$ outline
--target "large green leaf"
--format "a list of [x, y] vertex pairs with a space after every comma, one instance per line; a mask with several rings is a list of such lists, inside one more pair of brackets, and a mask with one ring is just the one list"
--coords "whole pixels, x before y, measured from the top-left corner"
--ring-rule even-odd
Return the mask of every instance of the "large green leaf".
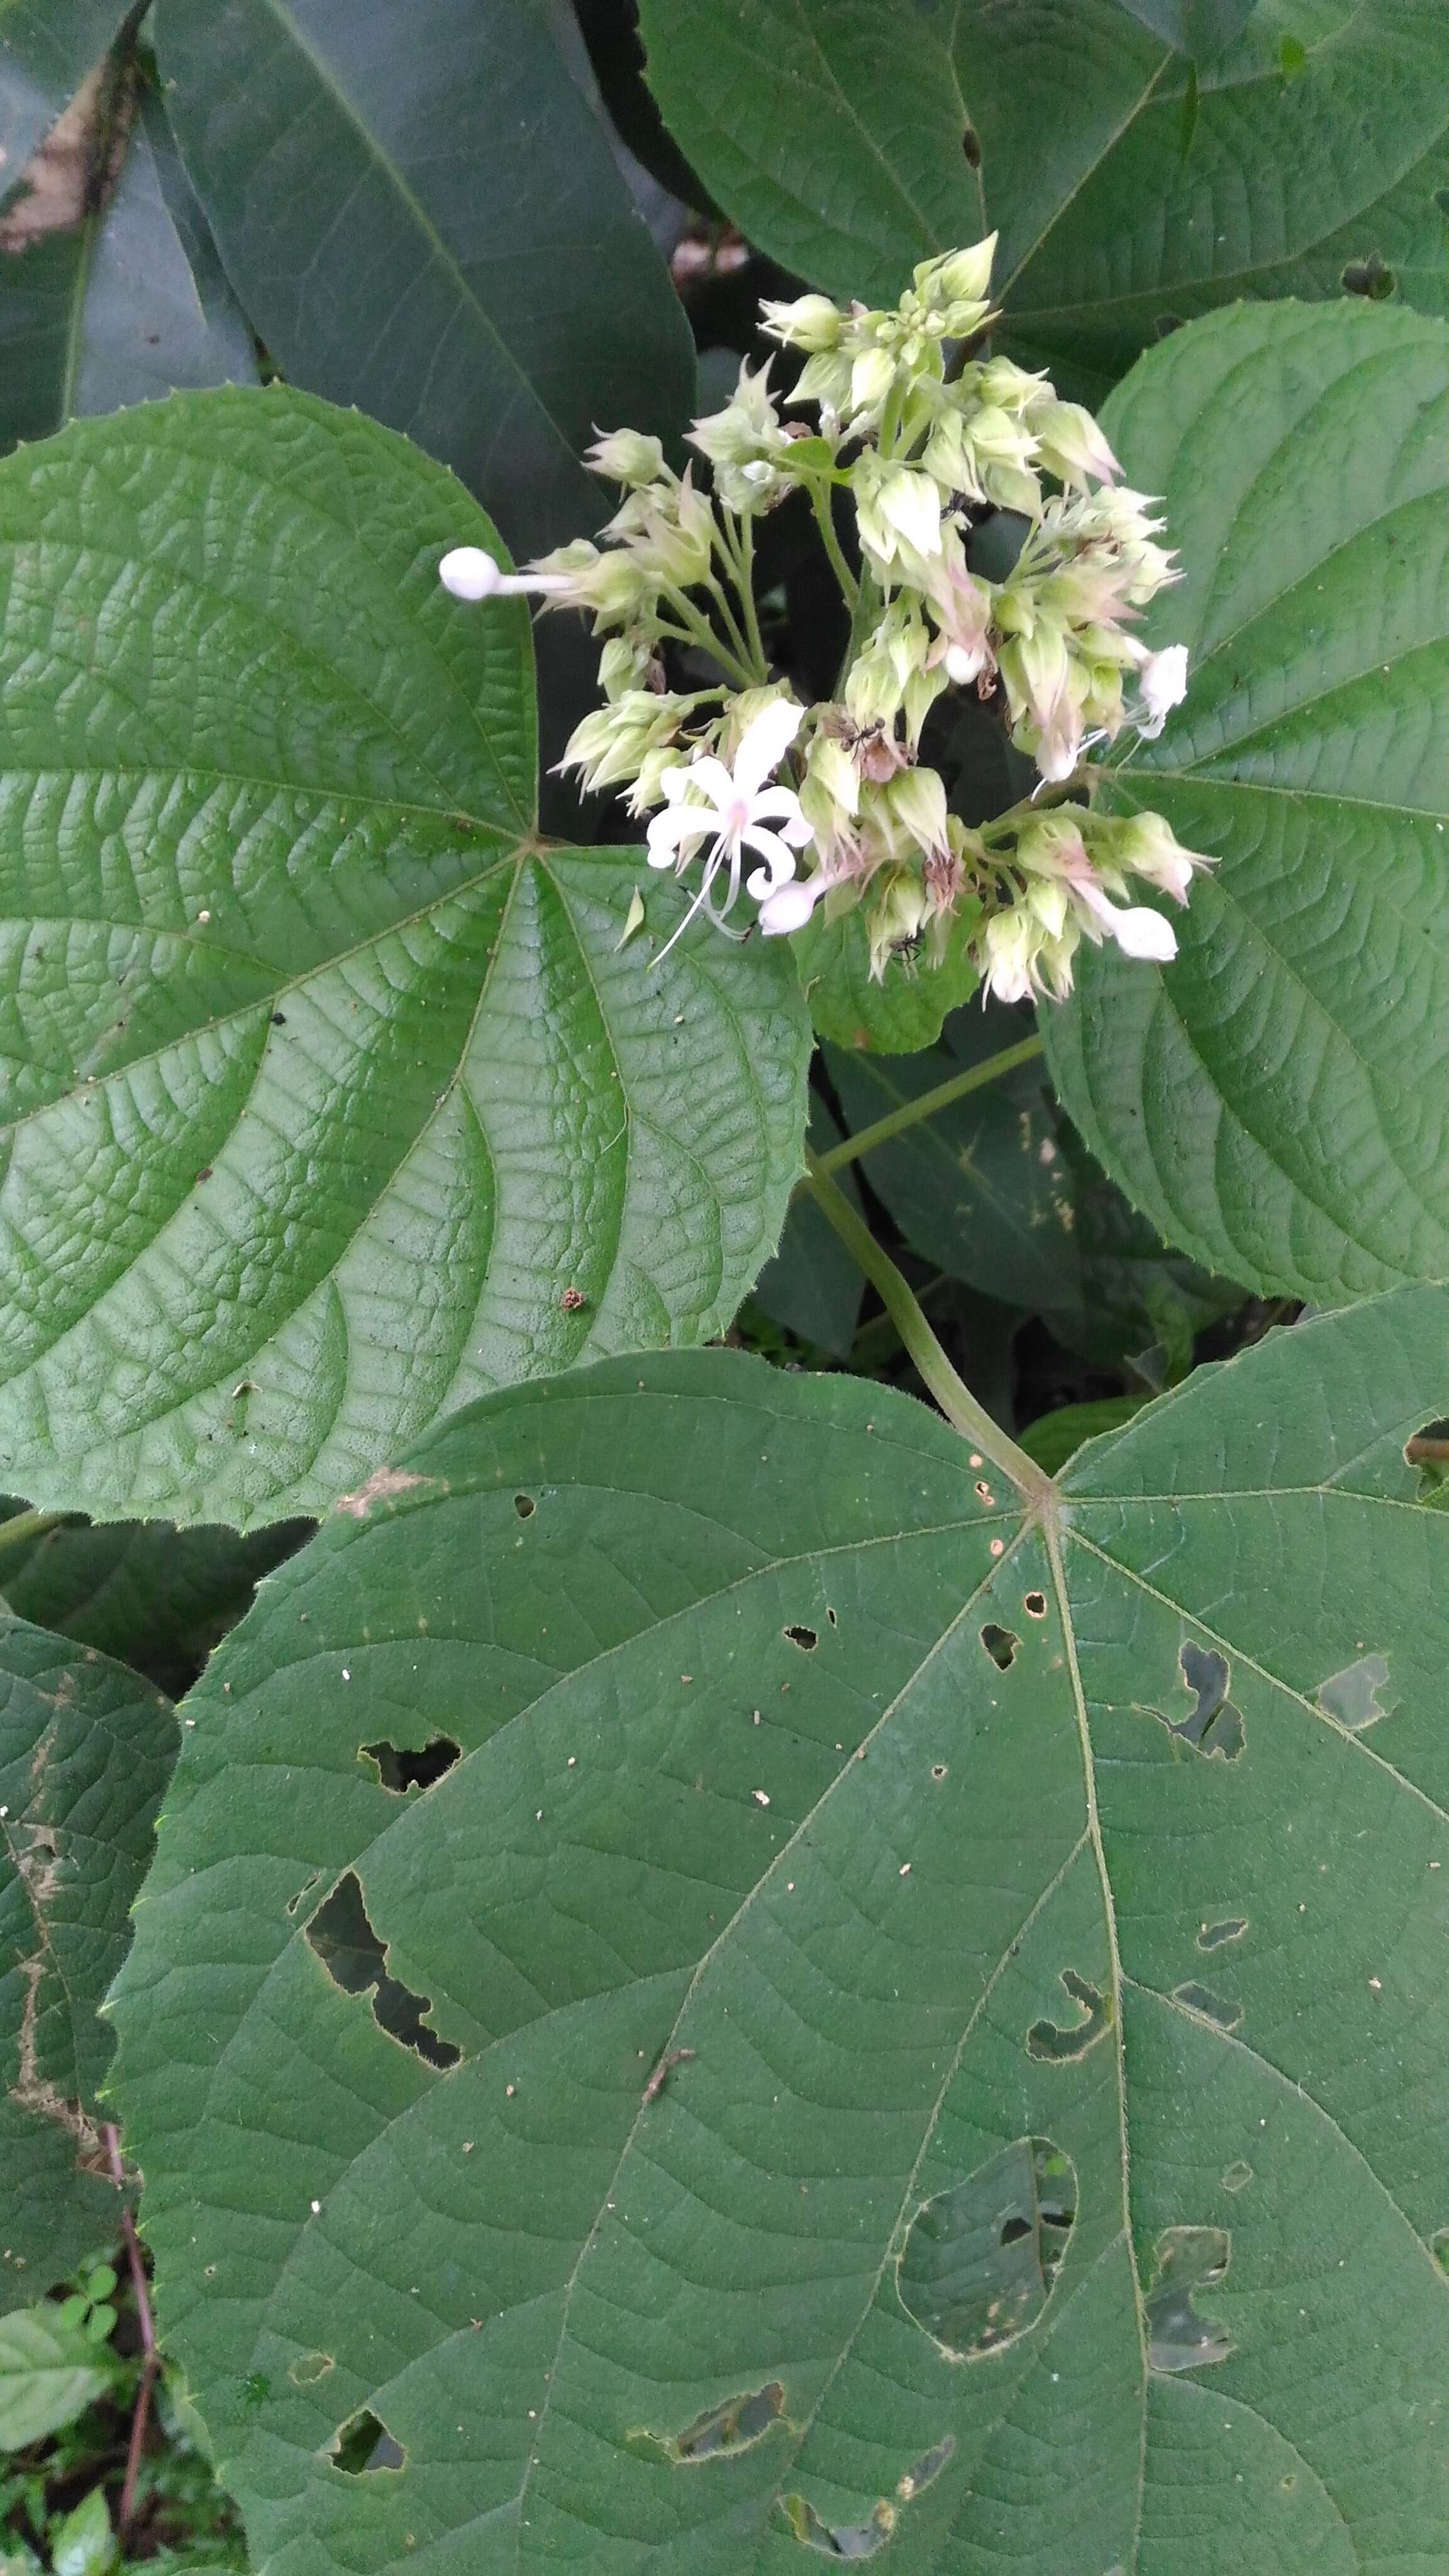
[[68, 1521], [26, 1540], [10, 1540], [0, 1553], [0, 1590], [6, 1607], [34, 1624], [112, 1655], [175, 1697], [194, 1680], [212, 1647], [249, 1605], [258, 1580], [310, 1534], [310, 1522], [275, 1524], [245, 1537], [216, 1526], [179, 1530], [164, 1522], [116, 1523], [96, 1527]]
[[[1240, 1302], [1242, 1292], [1173, 1253], [1106, 1177], [1060, 1112], [1040, 1061], [1028, 1063], [916, 1123], [863, 1159], [865, 1174], [912, 1247], [940, 1269], [991, 1296], [1041, 1314], [1061, 1341], [1100, 1363], [1142, 1359], [1157, 1345], [1185, 1367], [1195, 1333]], [[826, 1062], [852, 1130], [863, 1129], [1020, 1040], [1024, 1025], [1018, 1012], [977, 1004], [948, 1020], [942, 1044], [912, 1056], [883, 1059], [827, 1048]]]
[[257, 381], [257, 361], [251, 334], [223, 275], [159, 108], [148, 98], [130, 140], [115, 196], [76, 229], [52, 236], [0, 261], [0, 447], [48, 435], [71, 416], [103, 413], [183, 387]]
[[1331, 1303], [1407, 1276], [1449, 1276], [1449, 802], [1449, 573], [1444, 544], [1449, 484], [1449, 329], [1379, 308], [1284, 308], [1227, 313], [1179, 335], [1141, 364], [1109, 415], [1131, 481], [1164, 496], [1188, 576], [1155, 613], [1157, 635], [1187, 640], [1195, 658], [1189, 695], [1158, 743], [1143, 746], [1108, 783], [1115, 802], [1162, 810], [1185, 844], [1220, 858], [1179, 923], [1180, 959], [1167, 971], [1086, 955], [1074, 1002], [1044, 1016], [1050, 1061], [1067, 1107], [1095, 1152], [1162, 1231], [1201, 1260], [1255, 1286]]
[[494, 1384], [600, 1352], [721, 1332], [777, 1237], [800, 1156], [808, 1037], [791, 958], [696, 927], [661, 965], [657, 930], [678, 924], [684, 890], [652, 881], [646, 932], [622, 944], [643, 853], [545, 846], [534, 830], [533, 702], [527, 614], [518, 600], [462, 607], [437, 584], [442, 549], [492, 532], [455, 480], [385, 429], [283, 388], [186, 396], [67, 432], [0, 465], [1, 915], [6, 963], [0, 1058], [8, 1149], [0, 1217], [0, 1487], [66, 1510], [244, 1523], [329, 1506], [437, 1414]]
[[128, 1914], [150, 1857], [153, 1819], [176, 1751], [176, 1722], [168, 1702], [121, 1665], [0, 1612], [0, 2309], [23, 2304], [68, 2275], [81, 2255], [110, 2240], [116, 2229], [117, 2197], [98, 2129], [97, 2097], [111, 2054], [113, 2038], [96, 2014], [131, 1934]]
[[1378, 259], [1411, 301], [1441, 313], [1447, 305], [1443, 187], [1449, 176], [1449, 103], [1440, 0], [1265, 0], [1224, 54], [1195, 70], [1114, 0], [733, 0], [641, 0], [652, 83], [669, 123], [706, 182], [754, 240], [829, 292], [894, 302], [916, 260], [1000, 228], [997, 280], [1017, 344], [1089, 381], [1111, 382], [1166, 319], [1181, 320], [1244, 296], [1338, 296], [1344, 268]]
[[121, 2098], [144, 2169], [163, 2325], [192, 2378], [268, 2576], [537, 2568], [780, 2576], [884, 2542], [901, 2574], [1267, 2576], [1440, 2565], [1449, 2549], [1449, 2284], [1434, 2255], [1446, 2218], [1449, 1523], [1415, 1506], [1403, 1441], [1449, 1403], [1449, 1295], [1420, 1287], [1275, 1337], [1153, 1406], [1022, 1507], [1007, 1478], [919, 1405], [865, 1381], [785, 1375], [725, 1350], [626, 1360], [481, 1404], [411, 1453], [407, 1491], [326, 1532], [275, 1577], [200, 1685], [117, 2007]]
[[626, 422], [670, 436], [682, 430], [695, 383], [691, 339], [664, 265], [634, 207], [603, 132], [535, 0], [240, 0], [158, 0], [154, 32], [172, 121], [232, 279], [266, 345], [292, 381], [382, 418], [454, 467], [495, 513], [514, 548], [524, 552], [598, 523], [603, 497], [576, 460], [598, 425]]

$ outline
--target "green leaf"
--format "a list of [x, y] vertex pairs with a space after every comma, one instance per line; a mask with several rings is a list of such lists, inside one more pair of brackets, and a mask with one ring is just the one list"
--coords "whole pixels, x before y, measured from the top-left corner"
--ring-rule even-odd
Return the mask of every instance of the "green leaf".
[[1239, 310], [1182, 332], [1141, 364], [1108, 415], [1130, 481], [1162, 495], [1188, 578], [1165, 598], [1154, 633], [1189, 643], [1194, 666], [1186, 705], [1109, 780], [1112, 802], [1161, 810], [1185, 845], [1218, 858], [1179, 924], [1180, 958], [1166, 971], [1085, 954], [1076, 997], [1043, 1017], [1053, 1077], [1085, 1140], [1157, 1228], [1198, 1259], [1262, 1290], [1333, 1303], [1406, 1277], [1449, 1274], [1449, 1176], [1441, 1141], [1449, 1100], [1449, 736], [1441, 719], [1449, 673], [1449, 587], [1440, 540], [1449, 490], [1449, 329], [1397, 312], [1350, 306]]
[[777, 1237], [799, 1162], [808, 1038], [791, 959], [696, 926], [664, 964], [656, 952], [684, 908], [681, 888], [650, 884], [646, 933], [618, 949], [642, 853], [545, 847], [534, 829], [534, 712], [527, 615], [519, 600], [464, 607], [438, 585], [438, 555], [457, 541], [497, 542], [482, 515], [446, 472], [377, 425], [276, 387], [188, 396], [72, 430], [0, 465], [1, 680], [0, 891], [9, 990], [0, 1024], [0, 1115], [11, 1129], [0, 1219], [0, 1483], [34, 1503], [112, 1517], [258, 1522], [330, 1506], [439, 1413], [491, 1385], [602, 1352], [720, 1333]]
[[[1039, 1059], [933, 1113], [862, 1159], [862, 1169], [908, 1241], [930, 1263], [991, 1296], [1042, 1315], [1060, 1340], [1101, 1364], [1143, 1360], [1155, 1346], [1167, 1352], [1174, 1375], [1190, 1365], [1193, 1334], [1240, 1302], [1242, 1292], [1170, 1252], [1093, 1161], [1059, 1110]], [[1019, 1013], [977, 1004], [950, 1019], [940, 1047], [886, 1061], [829, 1048], [825, 1058], [850, 1126], [855, 1132], [1019, 1040], [1024, 1030]]]
[[[864, 1290], [863, 1276], [806, 1190], [793, 1197], [777, 1252], [755, 1281], [754, 1300], [764, 1313], [802, 1340], [841, 1359], [849, 1354], [856, 1334]], [[814, 1152], [822, 1154], [841, 1141], [841, 1130], [824, 1102], [816, 1097], [811, 1102], [808, 1141]], [[858, 1207], [858, 1195], [852, 1174], [845, 1172], [841, 1183]]]
[[51, 125], [114, 41], [130, 11], [131, 0], [7, 0], [0, 17], [0, 176], [12, 187]]
[[1256, 7], [1256, 0], [1118, 0], [1136, 20], [1175, 49], [1201, 63], [1210, 60], [1241, 34]]
[[6, 1606], [18, 1616], [82, 1644], [91, 1645], [140, 1672], [173, 1698], [189, 1685], [220, 1636], [244, 1612], [261, 1577], [311, 1533], [309, 1522], [281, 1523], [247, 1537], [216, 1527], [179, 1530], [165, 1522], [94, 1525], [67, 1523], [0, 1551], [0, 1586]]
[[119, 2555], [103, 2488], [95, 2487], [58, 2525], [51, 2536], [53, 2576], [108, 2576], [117, 2565]]
[[97, 2011], [130, 1939], [129, 1911], [150, 1858], [153, 1821], [176, 1751], [176, 1723], [168, 1702], [122, 1666], [0, 1611], [0, 2237], [0, 2307], [7, 2307], [67, 2277], [79, 2258], [114, 2236], [118, 2203], [98, 2128], [98, 2100], [113, 2046]]
[[893, 1055], [912, 1053], [935, 1043], [947, 1014], [967, 1000], [978, 989], [979, 977], [967, 954], [964, 935], [975, 923], [959, 924], [944, 958], [935, 964], [924, 944], [917, 956], [892, 955], [880, 980], [871, 975], [869, 938], [864, 910], [860, 906], [831, 923], [817, 915], [791, 942], [814, 1028], [839, 1047]]
[[521, 553], [595, 526], [606, 513], [602, 489], [576, 461], [600, 424], [679, 434], [693, 397], [691, 337], [665, 266], [631, 200], [602, 126], [574, 81], [537, 0], [348, 0], [158, 1], [154, 35], [176, 136], [234, 284], [269, 351], [292, 381], [406, 431], [479, 493]]
[[[1414, 1506], [1404, 1440], [1449, 1407], [1449, 1293], [1418, 1287], [1271, 1338], [1151, 1406], [1024, 1511], [1005, 1476], [924, 1409], [878, 1384], [786, 1374], [722, 1349], [626, 1360], [484, 1402], [410, 1454], [418, 1483], [363, 1521], [336, 1521], [275, 1577], [202, 1680], [117, 2005], [127, 2126], [144, 2165], [163, 2331], [188, 2370], [261, 2565], [296, 2571], [668, 2567], [699, 2576], [802, 2570], [801, 2544], [934, 2576], [1012, 2565], [1055, 2576], [1133, 2566], [1189, 2576], [1439, 2563], [1449, 2539], [1449, 2458], [1425, 2416], [1449, 2366], [1449, 2285], [1433, 2251], [1445, 2222], [1449, 1523]], [[310, 1934], [341, 1889], [370, 1929], [370, 1984], [338, 1983]], [[333, 2466], [385, 2432], [401, 2468]], [[1372, 1720], [1348, 1688], [1387, 1664]]]
[[39, 2441], [74, 2420], [115, 2380], [115, 2366], [80, 2329], [65, 2323], [53, 2303], [46, 2302], [0, 2317], [0, 2452], [13, 2452]]
[[1021, 1448], [1048, 1473], [1056, 1476], [1086, 1441], [1127, 1426], [1148, 1399], [1142, 1396], [1130, 1395], [1064, 1405], [1042, 1415], [1018, 1436]]
[[996, 284], [1018, 353], [1068, 373], [1079, 391], [1105, 390], [1160, 328], [1246, 296], [1339, 296], [1345, 267], [1378, 255], [1408, 301], [1442, 314], [1449, 299], [1440, 193], [1449, 177], [1449, 96], [1443, 78], [1444, 23], [1436, 0], [1297, 0], [1287, 13], [1306, 60], [1285, 78], [1283, 8], [1268, 0], [1225, 53], [1197, 69], [1198, 109], [1190, 154], [1181, 149], [1191, 66], [1113, 0], [959, 0], [739, 0], [725, 13], [711, 0], [641, 0], [651, 83], [672, 130], [722, 204], [763, 249], [833, 295], [894, 303], [917, 260], [1000, 229]]
[[128, 147], [115, 197], [76, 229], [49, 237], [0, 261], [1, 446], [44, 437], [72, 416], [103, 413], [186, 386], [256, 382], [258, 369], [250, 331], [225, 281], [160, 112], [148, 98]]

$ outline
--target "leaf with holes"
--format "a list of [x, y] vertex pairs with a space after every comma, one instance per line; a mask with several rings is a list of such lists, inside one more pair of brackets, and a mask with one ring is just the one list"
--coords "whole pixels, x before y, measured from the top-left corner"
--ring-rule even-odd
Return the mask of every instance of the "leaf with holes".
[[944, 2576], [1010, 2564], [1059, 2576], [1131, 2566], [1189, 2576], [1440, 2562], [1449, 2546], [1449, 2455], [1434, 2431], [1449, 2359], [1446, 2172], [1449, 1522], [1415, 1505], [1405, 1440], [1449, 1409], [1449, 1292], [1421, 1286], [1275, 1336], [1082, 1451], [1056, 1487], [1014, 1453], [1023, 1488], [912, 1400], [862, 1380], [782, 1374], [727, 1350], [626, 1359], [487, 1400], [432, 1432], [365, 1515], [338, 1517], [271, 1581], [188, 1701], [185, 1747], [116, 2007], [127, 2130], [143, 2163], [162, 2314], [271, 2576], [540, 2568], [792, 2576], [805, 2549]]
[[800, 1156], [808, 1034], [790, 957], [696, 928], [661, 962], [683, 891], [649, 883], [646, 934], [620, 947], [644, 853], [544, 846], [534, 829], [534, 710], [527, 616], [518, 600], [463, 607], [437, 583], [439, 554], [457, 540], [497, 541], [451, 476], [377, 425], [281, 387], [188, 396], [71, 430], [0, 465], [0, 761], [0, 1116], [8, 1132], [0, 1220], [0, 1485], [34, 1502], [114, 1517], [255, 1522], [329, 1505], [433, 1418], [486, 1387], [599, 1352], [720, 1333], [777, 1237]]
[[1103, 782], [1116, 807], [1161, 810], [1185, 844], [1217, 858], [1179, 924], [1180, 957], [1166, 971], [1085, 952], [1074, 1000], [1043, 1017], [1050, 1066], [1066, 1107], [1091, 1148], [1157, 1228], [1200, 1261], [1259, 1289], [1334, 1303], [1405, 1278], [1449, 1275], [1449, 740], [1442, 716], [1449, 676], [1449, 328], [1383, 309], [1247, 308], [1197, 325], [1142, 362], [1107, 414], [1130, 481], [1161, 494], [1188, 576], [1155, 613], [1158, 640], [1184, 639], [1194, 654], [1189, 694], [1156, 743], [1143, 745]]
[[[1339, 296], [1346, 272], [1373, 269], [1361, 292], [1394, 291], [1433, 313], [1447, 309], [1443, 191], [1449, 179], [1449, 103], [1441, 0], [1316, 0], [1259, 7], [1223, 51], [1195, 68], [1173, 49], [1166, 7], [1129, 12], [1110, 0], [731, 0], [641, 0], [651, 84], [674, 134], [722, 205], [775, 258], [833, 294], [893, 304], [917, 261], [999, 229], [996, 281], [1017, 353], [1070, 375], [1074, 390], [1101, 393], [1161, 329], [1244, 296]], [[1227, 34], [1242, 10], [1197, 0], [1192, 24]], [[1172, 31], [1185, 32], [1188, 12], [1172, 8]], [[1296, 69], [1285, 72], [1285, 15]]]
[[96, 2013], [128, 1945], [129, 1911], [150, 1858], [154, 1815], [175, 1755], [176, 1725], [169, 1703], [117, 1662], [0, 1612], [0, 2309], [26, 2304], [67, 2276], [79, 2258], [115, 2235], [117, 2199], [100, 2135], [98, 2099], [113, 2042]]

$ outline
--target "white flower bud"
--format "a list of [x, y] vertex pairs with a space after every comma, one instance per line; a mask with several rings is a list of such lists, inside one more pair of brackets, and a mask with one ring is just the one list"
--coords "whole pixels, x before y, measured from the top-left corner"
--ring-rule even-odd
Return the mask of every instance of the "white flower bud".
[[807, 294], [791, 302], [765, 301], [761, 308], [764, 327], [771, 335], [788, 344], [802, 348], [811, 354], [833, 350], [838, 346], [846, 326], [846, 317], [831, 300], [820, 294]]
[[599, 437], [586, 454], [585, 461], [592, 472], [626, 487], [638, 487], [663, 479], [666, 470], [662, 446], [658, 438], [624, 428]]
[[1155, 738], [1162, 732], [1168, 713], [1184, 699], [1187, 690], [1189, 657], [1187, 646], [1175, 645], [1147, 656], [1137, 676], [1145, 717], [1139, 719], [1139, 729], [1146, 738]]
[[496, 593], [503, 575], [500, 567], [491, 555], [476, 546], [462, 546], [443, 555], [438, 567], [439, 579], [452, 596], [464, 601], [475, 602]]

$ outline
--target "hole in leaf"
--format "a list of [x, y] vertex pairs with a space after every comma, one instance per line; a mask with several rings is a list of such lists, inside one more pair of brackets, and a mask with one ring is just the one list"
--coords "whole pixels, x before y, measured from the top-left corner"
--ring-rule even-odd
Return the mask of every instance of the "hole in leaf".
[[535, 1500], [530, 1496], [521, 1492], [514, 1495], [514, 1508], [517, 1515], [522, 1521], [533, 1517], [537, 1507]]
[[737, 2395], [702, 2413], [677, 2436], [652, 2436], [677, 2464], [690, 2465], [734, 2455], [760, 2441], [784, 2415], [785, 2391], [780, 2381], [771, 2381], [757, 2391]]
[[819, 1645], [818, 1631], [806, 1625], [794, 1624], [786, 1626], [783, 1632], [787, 1639], [804, 1652], [813, 1652]]
[[897, 2288], [903, 2307], [953, 2361], [971, 2360], [1002, 2348], [1029, 2330], [1044, 2310], [1076, 2217], [1076, 2179], [1071, 2160], [1048, 2140], [1028, 2137], [1009, 2146], [960, 2183], [933, 2197], [917, 2212], [897, 2262]]
[[1069, 1998], [1082, 2008], [1083, 2018], [1066, 2029], [1044, 2018], [1033, 2023], [1027, 2033], [1027, 2053], [1037, 2059], [1060, 2063], [1078, 2061], [1097, 2043], [1111, 2026], [1113, 2016], [1111, 2000], [1070, 1967], [1061, 1971], [1059, 1981]]
[[1039, 1591], [1031, 1591], [1024, 1598], [1024, 1606], [1028, 1616], [1037, 1619], [1045, 1618], [1047, 1611], [1046, 1595]]
[[1226, 2167], [1221, 2177], [1222, 2187], [1229, 2192], [1235, 2193], [1246, 2187], [1253, 2178], [1253, 2168], [1245, 2160], [1235, 2160]]
[[1201, 1950], [1207, 1952], [1236, 1941], [1242, 1937], [1248, 1928], [1248, 1918], [1226, 1918], [1210, 1924], [1203, 1923], [1196, 1938], [1196, 1946]]
[[950, 2461], [956, 2446], [954, 2435], [947, 2433], [906, 2472], [898, 2483], [896, 2492], [901, 2501], [909, 2502], [931, 2485]]
[[826, 1614], [827, 1620], [833, 1629], [838, 1627], [838, 1617], [834, 1608], [827, 1605]]
[[981, 1643], [999, 1670], [1004, 1672], [1012, 1666], [1021, 1640], [1016, 1634], [998, 1625], [989, 1623], [981, 1628]]
[[1222, 2281], [1231, 2260], [1231, 2238], [1227, 2230], [1199, 2227], [1170, 2228], [1157, 2242], [1153, 2282], [1145, 2298], [1149, 2365], [1168, 2374], [1220, 2362], [1233, 2351], [1232, 2340], [1218, 2324], [1200, 2315], [1193, 2302], [1197, 2291]]
[[404, 1794], [415, 1788], [428, 1788], [444, 1777], [460, 1757], [461, 1747], [455, 1740], [439, 1734], [420, 1749], [397, 1748], [385, 1741], [364, 1745], [359, 1748], [358, 1760], [371, 1763], [380, 1786], [393, 1793]]
[[1396, 272], [1382, 261], [1375, 251], [1363, 260], [1348, 262], [1341, 273], [1341, 283], [1345, 292], [1377, 301], [1390, 299], [1397, 291], [1398, 281]]
[[1224, 1655], [1187, 1639], [1180, 1649], [1179, 1662], [1184, 1684], [1196, 1703], [1190, 1713], [1180, 1719], [1154, 1708], [1147, 1711], [1165, 1727], [1171, 1736], [1206, 1758], [1235, 1762], [1244, 1750], [1245, 1734], [1242, 1716], [1229, 1698], [1231, 1671]]
[[1188, 1981], [1173, 1990], [1173, 1999], [1187, 2011], [1225, 2031], [1233, 2031], [1242, 2020], [1241, 2007], [1223, 1999], [1208, 1987], [1196, 1982]]
[[963, 130], [962, 141], [963, 153], [969, 167], [974, 171], [979, 171], [982, 165], [982, 149], [979, 137], [974, 126], [968, 123]]
[[795, 2493], [781, 2498], [782, 2507], [795, 2539], [814, 2552], [840, 2560], [858, 2561], [873, 2558], [886, 2546], [895, 2531], [897, 2517], [895, 2507], [884, 2498], [876, 2504], [868, 2521], [864, 2525], [833, 2527], [826, 2524], [808, 2501]]
[[1441, 2270], [1449, 2274], [1449, 2227], [1442, 2227], [1433, 2234], [1430, 2240], [1430, 2251]]
[[1182, 317], [1169, 313], [1163, 313], [1156, 318], [1154, 325], [1154, 334], [1157, 340], [1162, 341], [1183, 327]]
[[314, 2351], [297, 2356], [289, 2366], [287, 2376], [294, 2386], [311, 2386], [327, 2376], [335, 2367], [334, 2356], [321, 2351]]
[[1320, 1684], [1316, 1695], [1320, 1708], [1350, 1732], [1361, 1732], [1392, 1713], [1399, 1703], [1397, 1699], [1381, 1700], [1379, 1696], [1389, 1679], [1389, 1660], [1381, 1653], [1369, 1653]]
[[406, 2452], [395, 2440], [381, 2421], [370, 2409], [362, 2409], [340, 2427], [329, 2448], [328, 2456], [335, 2467], [349, 2475], [355, 2476], [379, 2471], [398, 2472], [406, 2466]]
[[355, 1873], [347, 1872], [306, 1927], [307, 1940], [333, 1980], [346, 1994], [371, 1993], [373, 2015], [382, 2030], [439, 2070], [458, 2064], [462, 2051], [427, 2027], [425, 2019], [432, 1999], [415, 1994], [386, 1971], [387, 1947], [377, 1936], [367, 1916], [362, 1887]]
[[1433, 191], [1433, 201], [1438, 209], [1449, 217], [1449, 187], [1439, 187]]

